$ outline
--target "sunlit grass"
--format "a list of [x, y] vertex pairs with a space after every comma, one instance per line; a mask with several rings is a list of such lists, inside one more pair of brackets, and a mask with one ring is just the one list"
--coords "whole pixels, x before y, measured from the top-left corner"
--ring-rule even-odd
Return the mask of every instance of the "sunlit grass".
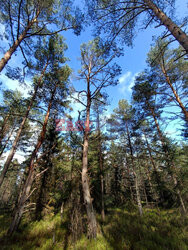
[[[133, 249], [144, 250], [158, 250], [162, 249], [177, 250], [188, 250], [188, 235], [187, 231], [188, 219], [180, 214], [177, 210], [171, 210], [145, 209], [142, 217], [140, 217], [136, 209], [132, 208], [133, 212], [126, 209], [117, 208], [109, 210], [104, 223], [101, 223], [100, 216], [98, 216], [99, 226], [99, 233], [97, 239], [93, 240], [89, 240], [84, 234], [76, 243], [71, 242], [71, 239], [69, 229], [69, 222], [66, 213], [62, 222], [59, 214], [47, 217], [40, 221], [30, 223], [26, 226], [22, 225], [20, 231], [15, 234], [12, 239], [8, 239], [4, 240], [1, 249], [34, 249], [84, 249], [88, 250], [119, 249], [129, 250]], [[0, 216], [0, 221], [1, 239], [3, 238], [10, 222], [10, 218], [5, 216]]]

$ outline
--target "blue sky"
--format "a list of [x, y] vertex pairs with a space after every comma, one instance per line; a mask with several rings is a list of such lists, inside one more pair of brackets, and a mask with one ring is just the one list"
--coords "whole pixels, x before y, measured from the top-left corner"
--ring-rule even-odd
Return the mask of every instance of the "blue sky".
[[[152, 40], [152, 36], [157, 36], [161, 34], [165, 29], [161, 27], [159, 28], [150, 27], [145, 30], [138, 30], [133, 44], [134, 44], [133, 48], [124, 47], [124, 56], [115, 61], [122, 67], [122, 73], [119, 79], [119, 85], [115, 87], [110, 87], [105, 91], [108, 93], [110, 106], [108, 108], [108, 113], [112, 111], [117, 105], [119, 100], [124, 98], [130, 101], [131, 99], [131, 88], [134, 84], [134, 79], [137, 74], [143, 70], [146, 66], [145, 60], [149, 51]], [[65, 55], [71, 59], [68, 63], [73, 70], [75, 75], [80, 67], [80, 63], [78, 59], [80, 55], [80, 47], [81, 43], [86, 42], [92, 39], [91, 33], [91, 29], [87, 29], [79, 36], [75, 36], [72, 31], [66, 31], [61, 34], [66, 38], [66, 42], [68, 45], [68, 49]], [[186, 0], [177, 0], [176, 7], [176, 17], [180, 18], [188, 16], [188, 4]], [[4, 86], [13, 89], [17, 88], [23, 91], [26, 95], [27, 89], [24, 90], [22, 85], [20, 88], [18, 82], [7, 79], [3, 72], [0, 76], [0, 81], [4, 82]], [[20, 53], [17, 53], [17, 56], [13, 56], [9, 65], [19, 65], [22, 59]], [[76, 89], [81, 89], [83, 82], [76, 81], [72, 77], [72, 83]], [[174, 132], [175, 128], [173, 124], [168, 126], [168, 130]], [[6, 44], [2, 40], [2, 42], [6, 49], [8, 44]], [[1, 33], [5, 27], [0, 26]], [[77, 105], [77, 108], [80, 109], [82, 105]], [[2, 51], [0, 51], [0, 56], [2, 56]], [[76, 108], [75, 113], [76, 115]]]
[[[109, 94], [110, 98], [111, 107], [112, 109], [117, 106], [119, 99], [125, 98], [130, 100], [131, 94], [131, 88], [133, 85], [135, 75], [142, 71], [147, 66], [145, 61], [151, 45], [152, 43], [152, 36], [157, 36], [161, 34], [166, 29], [162, 27], [158, 28], [150, 27], [148, 29], [144, 30], [137, 31], [137, 34], [135, 39], [133, 49], [126, 46], [124, 48], [124, 57], [118, 58], [117, 63], [121, 66], [122, 70], [122, 74], [119, 79], [120, 79], [120, 84], [115, 87], [109, 87], [106, 92]], [[80, 43], [86, 42], [92, 38], [90, 28], [84, 32], [78, 37], [74, 36], [71, 31], [64, 33], [67, 43], [69, 48], [66, 54], [71, 60], [70, 65], [74, 70], [75, 74], [79, 68], [79, 63], [78, 59], [80, 55]], [[184, 17], [188, 16], [188, 5], [187, 1], [183, 0], [178, 0], [176, 6], [176, 17]], [[74, 85], [80, 88], [80, 83], [75, 82]]]
[[[146, 68], [146, 58], [151, 46], [153, 36], [159, 36], [166, 29], [162, 26], [159, 28], [150, 27], [145, 30], [138, 30], [135, 39], [133, 43], [133, 48], [125, 46], [124, 49], [124, 57], [118, 58], [117, 63], [122, 67], [122, 73], [119, 78], [119, 85], [115, 87], [108, 87], [106, 90], [109, 96], [109, 101], [110, 105], [108, 108], [107, 113], [111, 113], [117, 106], [120, 99], [126, 99], [131, 102], [131, 88], [134, 84], [135, 76]], [[65, 35], [67, 43], [69, 47], [67, 52], [67, 56], [71, 59], [70, 65], [74, 70], [75, 74], [79, 67], [79, 62], [77, 59], [80, 55], [80, 44], [89, 40], [92, 38], [90, 29], [82, 32], [81, 36], [77, 37], [72, 34], [72, 32], [66, 32]], [[175, 15], [178, 21], [180, 18], [188, 16], [188, 5], [187, 1], [183, 0], [176, 0], [176, 8]], [[169, 124], [163, 124], [163, 126], [173, 138], [177, 136], [177, 132], [176, 130], [180, 128], [180, 121], [176, 119], [176, 121]], [[73, 81], [75, 88], [81, 89], [83, 82], [79, 82]], [[81, 105], [77, 105], [78, 108], [81, 108]], [[177, 112], [180, 111], [177, 107]]]

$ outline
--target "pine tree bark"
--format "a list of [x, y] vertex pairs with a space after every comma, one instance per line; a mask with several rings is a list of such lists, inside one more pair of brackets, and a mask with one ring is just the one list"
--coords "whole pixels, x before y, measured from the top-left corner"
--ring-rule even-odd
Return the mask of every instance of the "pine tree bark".
[[31, 191], [32, 184], [35, 177], [35, 166], [34, 162], [38, 152], [45, 138], [47, 125], [50, 113], [51, 108], [55, 94], [57, 86], [56, 84], [52, 93], [51, 98], [49, 102], [48, 109], [46, 113], [42, 129], [41, 133], [38, 139], [38, 141], [32, 154], [30, 159], [29, 166], [29, 172], [26, 180], [24, 184], [23, 189], [20, 193], [18, 199], [17, 205], [15, 209], [12, 222], [7, 233], [8, 235], [12, 235], [17, 229], [19, 225], [21, 218], [24, 212], [25, 204], [28, 199], [32, 193], [34, 191]]
[[87, 98], [86, 117], [86, 124], [84, 132], [83, 152], [82, 165], [82, 183], [84, 202], [86, 207], [88, 222], [88, 237], [91, 238], [96, 238], [97, 234], [97, 225], [95, 213], [93, 207], [92, 200], [90, 192], [89, 181], [87, 171], [88, 173], [88, 155], [89, 135], [89, 128], [90, 116], [91, 98], [90, 89], [89, 84], [90, 86], [89, 78], [87, 81], [87, 90], [88, 88], [87, 94]]
[[38, 82], [35, 88], [33, 95], [31, 99], [24, 117], [22, 121], [19, 129], [16, 135], [14, 142], [13, 141], [12, 147], [7, 158], [0, 176], [0, 188], [2, 184], [5, 176], [12, 160], [16, 151], [17, 146], [22, 132], [26, 121], [30, 112], [31, 109], [33, 105], [33, 103], [35, 99], [39, 88], [42, 81], [42, 79], [45, 73], [46, 69], [48, 65], [48, 62], [47, 62], [42, 72]]
[[167, 15], [150, 0], [143, 0], [145, 4], [146, 4], [149, 9], [151, 9], [155, 16], [160, 20], [161, 24], [163, 24], [170, 32], [174, 37], [182, 46], [185, 50], [188, 55], [188, 37], [185, 32], [182, 31]]
[[17, 49], [23, 40], [25, 39], [28, 32], [31, 28], [34, 23], [36, 22], [38, 17], [40, 13], [40, 11], [37, 11], [37, 15], [29, 22], [23, 32], [18, 38], [4, 55], [4, 56], [0, 61], [0, 72], [2, 71], [8, 62], [11, 58], [11, 57], [13, 54]]

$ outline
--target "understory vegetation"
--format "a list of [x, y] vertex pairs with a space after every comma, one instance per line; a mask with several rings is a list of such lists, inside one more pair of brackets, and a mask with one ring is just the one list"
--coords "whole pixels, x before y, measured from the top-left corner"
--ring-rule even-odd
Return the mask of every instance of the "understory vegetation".
[[[55, 215], [47, 216], [40, 221], [28, 223], [26, 222], [27, 218], [23, 221], [19, 230], [11, 240], [6, 238], [1, 243], [1, 249], [60, 249], [128, 249], [144, 249], [167, 249], [186, 250], [188, 242], [188, 219], [182, 216], [179, 210], [175, 209], [165, 210], [146, 208], [145, 207], [143, 217], [140, 217], [134, 204], [130, 204], [125, 208], [110, 209], [106, 216], [106, 221], [102, 223], [101, 216], [97, 215], [98, 223], [98, 235], [96, 239], [88, 239], [83, 233], [78, 241], [74, 242], [69, 226], [70, 220], [70, 212], [66, 210], [63, 215], [63, 220], [59, 213]], [[1, 216], [0, 220], [1, 230], [1, 240], [7, 229], [11, 219], [7, 217], [7, 216]]]

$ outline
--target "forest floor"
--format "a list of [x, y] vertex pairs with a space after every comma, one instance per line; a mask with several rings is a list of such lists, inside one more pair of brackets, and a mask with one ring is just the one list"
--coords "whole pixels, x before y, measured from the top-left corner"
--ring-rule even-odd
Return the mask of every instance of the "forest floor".
[[21, 225], [19, 232], [15, 233], [11, 239], [6, 239], [4, 236], [7, 230], [10, 220], [11, 219], [7, 216], [0, 215], [0, 249], [16, 250], [19, 249], [29, 250], [44, 249], [74, 249], [78, 250], [80, 249], [95, 250], [112, 249], [116, 250], [120, 249], [125, 250], [169, 250], [188, 250], [188, 218], [184, 216], [176, 209], [167, 210], [149, 209], [144, 209], [144, 213], [142, 217], [139, 216], [137, 211], [129, 211], [126, 209], [119, 209], [118, 208], [109, 210], [104, 223], [101, 222], [100, 216], [98, 216], [98, 236], [96, 240], [89, 240], [86, 236], [82, 236], [77, 242], [73, 243], [68, 229], [69, 225], [69, 222], [65, 214], [63, 221], [61, 220], [60, 213], [50, 217], [49, 216], [38, 222], [32, 222], [27, 225]]

